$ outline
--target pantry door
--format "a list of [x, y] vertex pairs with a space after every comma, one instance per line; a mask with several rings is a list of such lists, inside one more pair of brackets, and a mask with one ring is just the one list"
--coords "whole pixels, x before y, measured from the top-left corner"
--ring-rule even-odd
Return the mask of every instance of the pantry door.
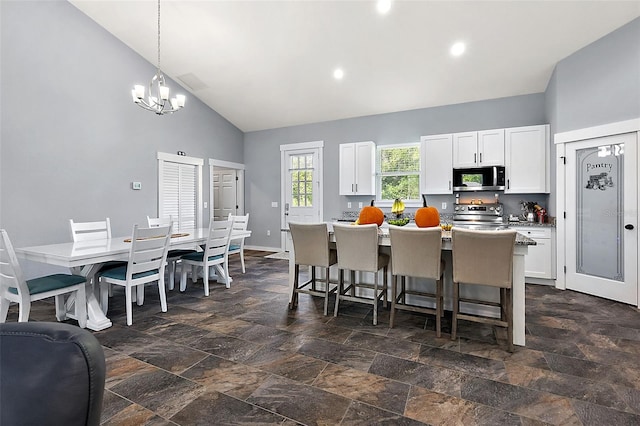
[[566, 267], [566, 288], [638, 306], [638, 180], [637, 133], [626, 133], [570, 143], [566, 144]]

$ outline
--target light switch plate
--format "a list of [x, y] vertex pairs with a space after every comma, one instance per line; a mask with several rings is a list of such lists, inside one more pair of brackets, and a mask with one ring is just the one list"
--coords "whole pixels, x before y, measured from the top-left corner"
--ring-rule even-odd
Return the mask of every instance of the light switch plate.
[[132, 182], [132, 189], [135, 190], [141, 190], [141, 182]]
[[278, 207], [278, 203], [277, 201], [273, 201], [271, 204], [272, 209], [273, 208], [277, 208]]
[[352, 207], [352, 203], [350, 202], [347, 203], [347, 208], [351, 209]]
[[444, 211], [447, 207], [447, 203], [446, 202], [442, 202], [442, 208]]

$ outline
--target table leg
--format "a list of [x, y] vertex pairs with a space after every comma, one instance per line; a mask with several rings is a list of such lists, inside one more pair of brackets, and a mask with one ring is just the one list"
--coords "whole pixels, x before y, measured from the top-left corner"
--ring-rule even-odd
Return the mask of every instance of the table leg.
[[[81, 268], [72, 268], [72, 273], [86, 277], [86, 282], [87, 326], [88, 328], [94, 331], [98, 331], [103, 330], [112, 326], [112, 322], [108, 319], [102, 310], [99, 302], [96, 296], [96, 291], [98, 291], [97, 283], [94, 288], [95, 275], [102, 264], [96, 264], [94, 265], [88, 265]], [[67, 317], [75, 318], [74, 311], [69, 312], [69, 308], [73, 308], [73, 303], [67, 303]]]

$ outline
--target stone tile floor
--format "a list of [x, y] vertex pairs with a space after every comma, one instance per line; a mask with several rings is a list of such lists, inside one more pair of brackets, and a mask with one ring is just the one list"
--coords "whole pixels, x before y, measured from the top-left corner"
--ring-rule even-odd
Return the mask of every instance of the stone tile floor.
[[[371, 311], [366, 305], [342, 303], [339, 317], [323, 316], [322, 299], [301, 295], [297, 311], [288, 311], [287, 261], [264, 258], [265, 252], [246, 252], [247, 273], [242, 275], [236, 258], [230, 270], [234, 280], [230, 289], [212, 282], [210, 297], [203, 296], [202, 282], [189, 283], [186, 293], [168, 292], [168, 313], [161, 313], [156, 290], [148, 286], [143, 307], [134, 306], [133, 326], [126, 327], [123, 290], [115, 289], [108, 315], [115, 324], [109, 329], [94, 333], [104, 347], [108, 372], [102, 418], [103, 425], [225, 425], [230, 424], [283, 425], [421, 425], [640, 425], [640, 312], [633, 307], [569, 291], [560, 291], [548, 286], [527, 285], [527, 345], [507, 353], [503, 333], [498, 332], [497, 343], [491, 327], [461, 322], [457, 341], [451, 341], [448, 334], [436, 339], [433, 318], [418, 314], [399, 312], [395, 329], [388, 328], [389, 311], [381, 308], [378, 326], [372, 326]], [[53, 304], [39, 301], [32, 308], [32, 320], [55, 321]], [[9, 321], [16, 321], [16, 308], [11, 308]], [[450, 321], [444, 320], [444, 332], [450, 331]]]

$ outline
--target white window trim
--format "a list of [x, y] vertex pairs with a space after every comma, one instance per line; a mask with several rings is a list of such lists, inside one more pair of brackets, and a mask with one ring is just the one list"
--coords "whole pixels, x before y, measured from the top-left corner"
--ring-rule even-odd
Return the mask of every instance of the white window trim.
[[[380, 169], [381, 165], [380, 156], [380, 151], [383, 149], [409, 147], [417, 147], [421, 156], [421, 142], [412, 142], [410, 143], [379, 145], [376, 146], [376, 196], [375, 205], [379, 207], [391, 207], [393, 204], [393, 200], [381, 200], [381, 174]], [[422, 207], [422, 200], [409, 201], [403, 200], [406, 207]], [[420, 182], [422, 181], [422, 162], [420, 162], [420, 169], [417, 174]]]
[[157, 212], [159, 214], [163, 200], [162, 199], [163, 189], [162, 185], [163, 179], [163, 162], [170, 162], [187, 165], [192, 165], [196, 166], [196, 227], [201, 228], [205, 225], [203, 224], [202, 185], [202, 169], [205, 161], [201, 158], [192, 157], [166, 153], [162, 152], [157, 152], [158, 168], [158, 177]]

